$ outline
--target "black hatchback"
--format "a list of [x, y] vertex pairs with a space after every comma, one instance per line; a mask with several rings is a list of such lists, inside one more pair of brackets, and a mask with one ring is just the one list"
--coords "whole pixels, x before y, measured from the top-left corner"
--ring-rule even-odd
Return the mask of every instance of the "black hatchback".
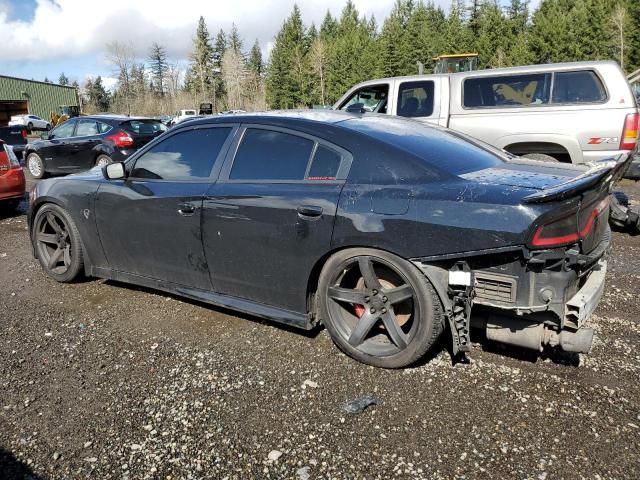
[[165, 131], [167, 127], [158, 120], [146, 118], [136, 118], [113, 115], [99, 115], [73, 118], [59, 125], [50, 132], [42, 134], [41, 139], [26, 146], [24, 156], [27, 168], [34, 178], [42, 178], [49, 174], [66, 174], [87, 170], [96, 166], [103, 166], [113, 162], [123, 161], [140, 148]]

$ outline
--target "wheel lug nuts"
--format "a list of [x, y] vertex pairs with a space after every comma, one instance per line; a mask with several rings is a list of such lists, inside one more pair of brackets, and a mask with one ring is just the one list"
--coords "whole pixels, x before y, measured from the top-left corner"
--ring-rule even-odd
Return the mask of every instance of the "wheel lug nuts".
[[365, 303], [369, 303], [370, 299], [370, 298], [369, 296], [365, 296], [364, 301], [365, 299]]
[[375, 288], [372, 293], [375, 295], [379, 294], [378, 293], [378, 292]]
[[381, 299], [385, 302], [389, 301], [387, 300], [389, 299], [385, 296]]
[[382, 308], [381, 312], [383, 313], [383, 314], [387, 312], [387, 309], [386, 308]]
[[376, 313], [376, 309], [375, 308], [371, 308], [370, 310], [370, 314], [371, 312], [372, 314]]

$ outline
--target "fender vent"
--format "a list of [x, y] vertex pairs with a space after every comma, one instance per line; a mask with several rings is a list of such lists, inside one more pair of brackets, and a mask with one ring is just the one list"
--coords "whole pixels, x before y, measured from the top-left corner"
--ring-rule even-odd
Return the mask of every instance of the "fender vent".
[[474, 271], [475, 283], [475, 293], [476, 299], [494, 302], [511, 303], [515, 302], [517, 287], [516, 278], [505, 275], [479, 271]]

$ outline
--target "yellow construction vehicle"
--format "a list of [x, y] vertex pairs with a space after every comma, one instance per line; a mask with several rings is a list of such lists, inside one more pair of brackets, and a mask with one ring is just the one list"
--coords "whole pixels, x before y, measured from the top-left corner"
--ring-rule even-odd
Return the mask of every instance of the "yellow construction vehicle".
[[477, 70], [478, 66], [478, 53], [463, 53], [459, 54], [447, 54], [432, 58], [435, 63], [434, 69], [434, 73], [453, 73]]
[[51, 111], [50, 113], [49, 122], [52, 127], [56, 126], [71, 118], [83, 115], [80, 111], [80, 107], [73, 105], [71, 106], [67, 105], [59, 106], [57, 112]]

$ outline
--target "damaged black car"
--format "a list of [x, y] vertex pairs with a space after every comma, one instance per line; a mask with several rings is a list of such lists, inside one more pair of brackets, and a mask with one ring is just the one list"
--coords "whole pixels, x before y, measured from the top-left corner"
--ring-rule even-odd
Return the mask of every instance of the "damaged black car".
[[29, 228], [34, 252], [46, 273], [60, 282], [70, 282], [82, 274], [146, 286], [305, 329], [324, 324], [339, 349], [359, 361], [385, 368], [405, 367], [423, 356], [446, 329], [450, 329], [454, 353], [470, 350], [471, 321], [485, 327], [488, 339], [538, 350], [547, 344], [575, 352], [589, 352], [594, 332], [586, 325], [603, 292], [610, 235], [608, 223], [610, 187], [627, 165], [621, 161], [582, 166], [519, 159], [458, 134], [402, 118], [334, 112], [312, 111], [233, 115], [185, 122], [132, 155], [128, 161], [38, 183], [30, 195]]

